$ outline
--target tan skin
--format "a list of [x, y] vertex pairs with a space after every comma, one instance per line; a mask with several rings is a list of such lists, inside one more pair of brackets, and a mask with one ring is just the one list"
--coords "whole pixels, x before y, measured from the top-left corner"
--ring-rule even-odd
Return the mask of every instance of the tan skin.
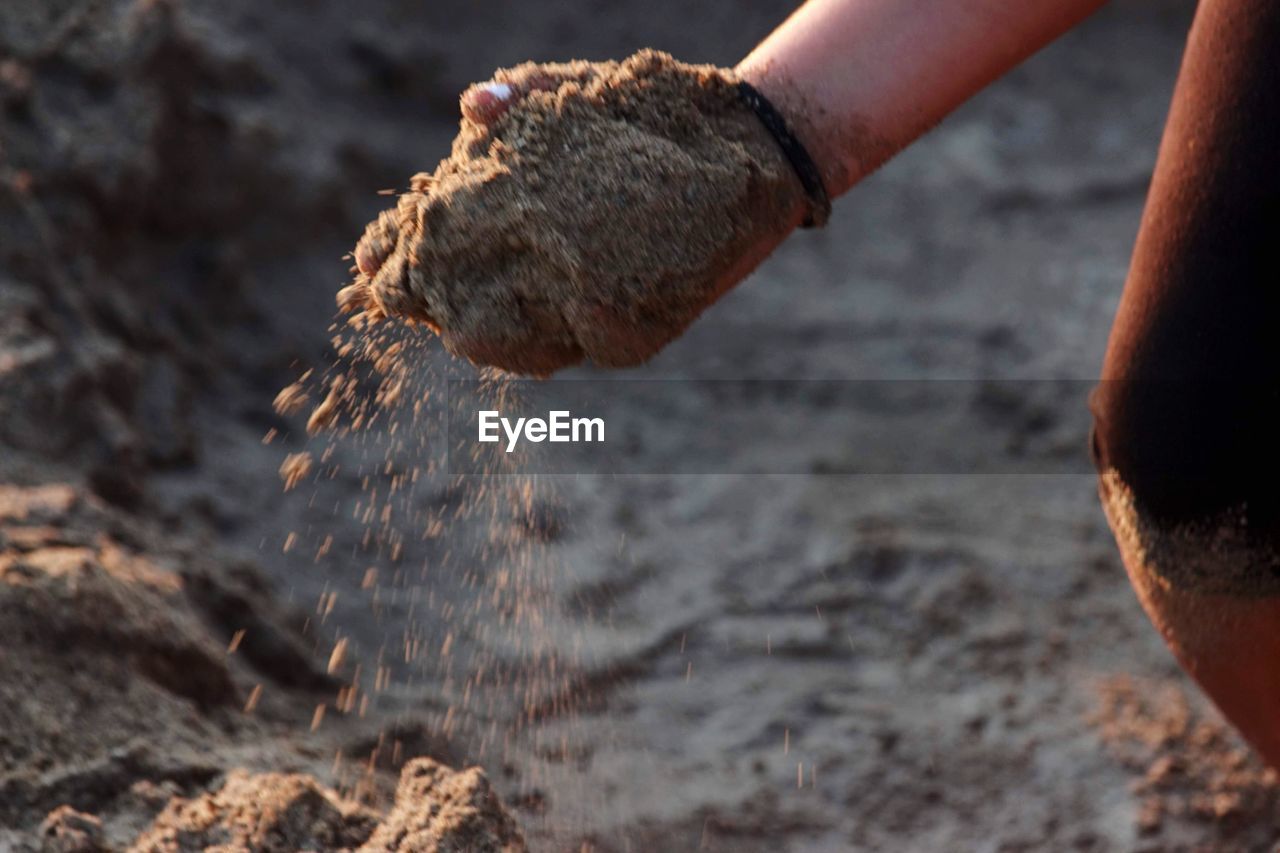
[[[1104, 0], [1046, 0], [1025, 4], [996, 0], [903, 2], [899, 0], [810, 0], [750, 53], [735, 69], [739, 76], [756, 87], [780, 109], [822, 170], [829, 195], [837, 198], [889, 158], [921, 136], [971, 96], [1100, 8]], [[490, 122], [526, 93], [482, 83], [463, 93], [462, 110], [475, 121]], [[803, 218], [803, 201], [798, 199], [795, 220], [760, 256], [767, 256]]]
[[[830, 196], [837, 197], [923, 134], [971, 96], [1097, 10], [1104, 0], [1042, 0], [1016, 4], [1001, 0], [810, 0], [738, 65], [735, 72], [762, 92], [778, 107], [820, 167]], [[1196, 595], [1169, 588], [1141, 569], [1142, 557], [1122, 546], [1122, 554], [1144, 607], [1184, 666], [1268, 761], [1280, 767], [1280, 727], [1274, 722], [1274, 709], [1280, 701], [1280, 670], [1273, 665], [1280, 652], [1280, 604], [1275, 600]], [[805, 218], [805, 200], [798, 193], [794, 216], [726, 273], [717, 296], [731, 288], [777, 247]], [[463, 95], [462, 110], [475, 121], [491, 121], [526, 93], [479, 84]]]

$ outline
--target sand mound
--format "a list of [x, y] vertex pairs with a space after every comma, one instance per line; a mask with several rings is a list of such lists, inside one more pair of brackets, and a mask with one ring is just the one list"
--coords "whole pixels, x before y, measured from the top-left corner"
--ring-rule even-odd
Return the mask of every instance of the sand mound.
[[[212, 751], [255, 734], [260, 720], [288, 718], [285, 689], [329, 686], [278, 612], [254, 588], [249, 566], [230, 573], [175, 542], [162, 550], [142, 545], [156, 540], [155, 532], [75, 486], [52, 484], [37, 486], [0, 486], [0, 751], [0, 825], [32, 832], [44, 814], [62, 805], [105, 817], [159, 809], [172, 792], [202, 786], [222, 771]], [[245, 696], [257, 685], [266, 684], [276, 699], [254, 715], [244, 713]], [[87, 830], [52, 822], [43, 837], [81, 837]], [[236, 654], [228, 652], [229, 639], [242, 631]]]
[[213, 848], [228, 851], [260, 851], [264, 853], [292, 853], [299, 850], [335, 850], [356, 848], [368, 838], [377, 817], [366, 809], [344, 802], [306, 775], [270, 773], [256, 775], [234, 770], [219, 790], [188, 799], [176, 797], [132, 846], [139, 853], [175, 853], [179, 851], [201, 851]]
[[643, 51], [623, 62], [526, 65], [498, 72], [494, 79], [528, 95], [490, 125], [464, 119], [451, 155], [430, 175], [416, 175], [397, 205], [370, 225], [356, 250], [357, 280], [339, 294], [339, 304], [363, 320], [392, 315], [424, 322], [440, 332], [446, 347], [456, 354], [519, 373], [544, 374], [587, 357], [604, 366], [641, 363], [677, 335], [795, 224], [802, 201], [800, 186], [773, 138], [740, 100], [730, 71], [683, 64], [662, 53]]
[[143, 773], [141, 766], [165, 763], [165, 754], [218, 739], [241, 700], [224, 652], [184, 593], [183, 577], [164, 561], [128, 546], [126, 527], [111, 528], [112, 517], [90, 497], [67, 486], [0, 487], [0, 681], [0, 821], [20, 822], [34, 810], [69, 802], [81, 808], [97, 807]]
[[173, 800], [131, 848], [140, 853], [170, 853], [211, 849], [265, 853], [292, 853], [299, 850], [413, 851], [417, 853], [464, 851], [471, 853], [523, 853], [525, 845], [511, 818], [505, 813], [478, 767], [457, 773], [426, 758], [410, 762], [403, 770], [394, 808], [380, 825], [374, 812], [343, 800], [307, 776], [295, 774], [233, 772], [220, 790], [193, 798]]
[[[97, 499], [69, 485], [0, 486], [0, 721], [0, 826], [19, 828], [17, 836], [0, 835], [0, 849], [15, 838], [36, 838], [48, 850], [91, 851], [129, 843], [143, 851], [229, 850], [259, 851], [334, 850], [366, 844], [368, 850], [524, 850], [519, 833], [478, 768], [456, 773], [428, 759], [411, 760], [403, 770], [394, 808], [379, 827], [376, 812], [343, 800], [308, 775], [232, 771], [213, 793], [202, 789], [223, 775], [226, 759], [215, 754], [257, 734], [260, 721], [286, 720], [299, 704], [288, 702], [288, 690], [332, 687], [270, 608], [247, 584], [202, 571], [192, 555], [151, 553], [135, 546], [146, 533]], [[265, 684], [278, 699], [246, 712], [247, 697]]]
[[369, 839], [366, 850], [423, 851], [441, 851], [464, 850], [479, 853], [523, 853], [525, 846], [514, 821], [503, 809], [482, 771], [477, 766], [457, 773], [429, 759], [418, 759], [408, 763], [402, 771], [394, 808]]

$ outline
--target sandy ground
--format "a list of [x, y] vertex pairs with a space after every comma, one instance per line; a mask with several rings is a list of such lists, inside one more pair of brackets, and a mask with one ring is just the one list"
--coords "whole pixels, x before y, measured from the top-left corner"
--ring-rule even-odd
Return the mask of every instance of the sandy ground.
[[[173, 654], [141, 643], [119, 673], [76, 694], [104, 704], [102, 731], [68, 739], [35, 708], [13, 716], [0, 770], [14, 807], [0, 811], [0, 848], [27, 843], [58, 800], [100, 814], [122, 844], [174, 795], [199, 796], [232, 769], [302, 771], [385, 810], [397, 768], [413, 754], [485, 767], [536, 850], [1266, 849], [1278, 839], [1275, 785], [1181, 675], [1130, 593], [1088, 476], [589, 476], [538, 479], [521, 502], [491, 502], [492, 482], [431, 474], [388, 501], [389, 479], [437, 457], [436, 437], [371, 431], [334, 443], [310, 479], [283, 495], [277, 470], [286, 453], [327, 447], [270, 410], [276, 391], [308, 367], [322, 367], [343, 254], [391, 189], [444, 155], [456, 124], [456, 92], [494, 67], [527, 59], [608, 58], [650, 45], [692, 61], [731, 62], [786, 14], [787, 2], [707, 3], [404, 4], [387, 0], [278, 9], [247, 2], [10, 4], [0, 14], [4, 91], [0, 373], [0, 476], [18, 486], [66, 482], [76, 499], [30, 510], [47, 532], [0, 536], [14, 555], [73, 545], [114, 584], [144, 582], [223, 684], [212, 702], [145, 662]], [[635, 378], [906, 379], [1086, 379], [1096, 375], [1140, 212], [1189, 14], [1187, 4], [1118, 3], [988, 91], [842, 201], [826, 231], [801, 234]], [[818, 398], [737, 411], [737, 458], [784, 453], [795, 470], [826, 471], [884, 411], [842, 411]], [[1083, 451], [1087, 417], [1078, 394], [975, 405], [975, 425]], [[6, 623], [3, 658], [10, 694], [54, 702], [47, 686], [103, 639], [49, 644]], [[697, 449], [679, 439], [628, 449], [636, 469], [698, 468]], [[252, 605], [258, 629], [281, 639], [252, 658], [222, 653]], [[177, 576], [121, 574], [100, 531]], [[424, 360], [417, 389], [469, 374], [438, 353]], [[56, 595], [60, 554], [31, 561]], [[130, 721], [129, 709], [158, 707], [159, 730]], [[955, 457], [964, 460], [973, 435], [956, 430]], [[719, 404], [691, 393], [686, 409]]]

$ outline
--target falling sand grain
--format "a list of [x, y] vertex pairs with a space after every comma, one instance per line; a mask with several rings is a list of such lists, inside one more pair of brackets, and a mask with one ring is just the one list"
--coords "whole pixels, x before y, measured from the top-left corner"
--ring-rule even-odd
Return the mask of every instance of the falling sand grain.
[[327, 669], [328, 674], [332, 675], [340, 671], [346, 659], [348, 644], [347, 638], [341, 638], [335, 645], [329, 659]]
[[281, 415], [290, 415], [300, 411], [307, 401], [309, 396], [299, 381], [284, 388], [276, 396], [273, 407], [276, 412]]
[[311, 471], [313, 466], [312, 456], [308, 451], [288, 454], [280, 466], [279, 472], [284, 484], [285, 491], [289, 491], [296, 487]]

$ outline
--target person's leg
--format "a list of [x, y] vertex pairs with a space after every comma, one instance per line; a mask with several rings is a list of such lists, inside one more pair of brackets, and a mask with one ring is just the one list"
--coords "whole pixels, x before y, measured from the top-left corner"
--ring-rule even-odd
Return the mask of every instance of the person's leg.
[[1280, 766], [1280, 429], [1271, 419], [1280, 402], [1280, 4], [1270, 0], [1203, 0], [1191, 31], [1132, 264], [1112, 334], [1100, 384], [1094, 395], [1094, 450], [1101, 474], [1101, 494], [1130, 576], [1146, 610], [1183, 665], [1271, 764]]

